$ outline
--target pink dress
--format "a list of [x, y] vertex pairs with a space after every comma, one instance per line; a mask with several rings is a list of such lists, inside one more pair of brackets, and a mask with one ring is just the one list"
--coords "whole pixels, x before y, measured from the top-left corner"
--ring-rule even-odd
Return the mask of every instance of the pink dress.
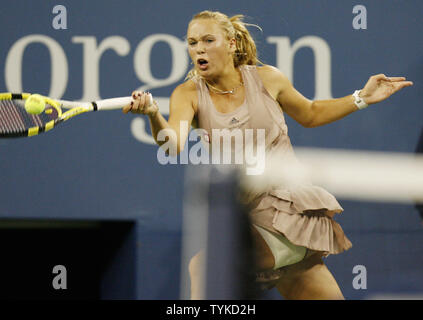
[[[294, 244], [316, 251], [322, 251], [328, 254], [338, 254], [348, 249], [352, 246], [339, 224], [332, 219], [334, 214], [341, 213], [343, 209], [333, 195], [322, 188], [308, 183], [287, 187], [274, 186], [263, 192], [251, 195], [249, 203], [254, 204], [250, 213], [250, 219], [252, 223], [273, 232], [281, 233]], [[295, 158], [294, 152], [289, 137], [283, 113], [278, 103], [272, 98], [264, 87], [255, 66], [244, 65], [239, 67], [244, 82], [246, 97], [245, 101], [239, 108], [229, 113], [221, 113], [217, 111], [209, 94], [208, 88], [202, 78], [196, 76], [192, 79], [196, 85], [199, 100], [198, 111], [198, 127], [206, 130], [212, 140], [212, 129], [234, 128], [245, 129], [265, 129], [266, 145], [266, 154], [277, 151], [291, 158]]]

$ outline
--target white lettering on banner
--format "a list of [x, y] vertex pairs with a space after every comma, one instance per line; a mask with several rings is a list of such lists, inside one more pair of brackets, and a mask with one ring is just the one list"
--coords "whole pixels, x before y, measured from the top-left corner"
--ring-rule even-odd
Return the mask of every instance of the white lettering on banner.
[[[188, 64], [188, 60], [186, 47], [186, 43], [172, 35], [164, 34], [157, 34], [146, 37], [143, 41], [140, 42], [135, 51], [134, 56], [134, 66], [136, 74], [140, 80], [146, 84], [137, 89], [142, 91], [170, 85], [178, 81], [186, 75]], [[168, 44], [172, 54], [172, 68], [169, 76], [165, 79], [158, 79], [153, 77], [150, 66], [150, 57], [153, 46], [158, 42], [164, 42]]]
[[[136, 90], [149, 90], [171, 85], [183, 80], [189, 68], [186, 42], [170, 34], [154, 34], [145, 38], [136, 46], [133, 59], [135, 73], [139, 80], [145, 83]], [[8, 91], [17, 92], [22, 92], [22, 60], [24, 52], [27, 46], [33, 43], [41, 43], [48, 48], [50, 55], [50, 62], [51, 76], [49, 96], [60, 99], [66, 90], [68, 79], [68, 64], [66, 55], [60, 44], [55, 40], [45, 35], [28, 35], [15, 42], [10, 49], [6, 58], [5, 67], [5, 82]], [[313, 100], [331, 99], [331, 53], [329, 45], [324, 39], [314, 36], [307, 36], [300, 38], [291, 45], [289, 37], [275, 36], [267, 37], [267, 42], [276, 45], [276, 65], [293, 83], [294, 58], [296, 53], [300, 48], [307, 47], [313, 49], [315, 65], [315, 95]], [[100, 99], [99, 79], [100, 75], [100, 60], [104, 52], [109, 49], [113, 50], [120, 56], [127, 56], [132, 48], [126, 38], [119, 36], [111, 36], [105, 39], [98, 44], [95, 36], [76, 36], [71, 38], [73, 43], [82, 44], [83, 50], [83, 91], [81, 100], [88, 101]], [[171, 69], [168, 76], [163, 79], [155, 78], [151, 71], [151, 53], [154, 45], [159, 42], [164, 42], [168, 45], [172, 55]], [[153, 137], [146, 131], [148, 119], [144, 117], [135, 117], [131, 123], [131, 133], [140, 143], [155, 144]], [[165, 116], [169, 114], [169, 97], [154, 97], [159, 106], [161, 113]]]
[[100, 99], [99, 86], [99, 79], [100, 73], [99, 66], [101, 57], [106, 50], [111, 49], [115, 51], [118, 55], [123, 56], [127, 55], [130, 50], [130, 45], [127, 39], [120, 36], [112, 36], [105, 39], [97, 46], [97, 41], [95, 37], [91, 36], [76, 36], [71, 38], [73, 43], [81, 43], [83, 46], [83, 95], [81, 99], [83, 101], [91, 101]]
[[[166, 86], [177, 82], [184, 78], [187, 72], [188, 64], [188, 59], [185, 40], [183, 41], [174, 36], [166, 34], [156, 34], [147, 37], [139, 43], [134, 54], [134, 66], [135, 72], [138, 77], [145, 84], [136, 90], [144, 91]], [[168, 77], [164, 79], [159, 79], [154, 77], [151, 71], [150, 57], [154, 45], [159, 42], [164, 42], [168, 44], [172, 54], [172, 68]], [[131, 121], [131, 132], [136, 139], [141, 142], [151, 144], [155, 144], [153, 137], [147, 133], [146, 128], [147, 125], [145, 119], [140, 116]], [[158, 105], [161, 113], [165, 115], [169, 115], [169, 98], [154, 98]]]
[[46, 46], [49, 51], [51, 64], [50, 67], [51, 73], [50, 88], [48, 96], [57, 97], [62, 97], [66, 89], [68, 80], [68, 65], [66, 56], [64, 51], [58, 42], [47, 36], [35, 34], [26, 36], [18, 40], [11, 48], [6, 58], [5, 67], [5, 81], [6, 87], [9, 92], [22, 92], [22, 60], [24, 52], [27, 46], [33, 43], [40, 43]]
[[313, 51], [315, 59], [315, 97], [311, 100], [323, 100], [332, 98], [331, 89], [331, 53], [329, 45], [324, 39], [314, 36], [306, 36], [299, 39], [291, 46], [289, 37], [282, 37], [272, 36], [267, 38], [267, 42], [276, 44], [276, 65], [288, 78], [293, 83], [294, 67], [294, 58], [296, 53], [300, 48], [307, 47], [311, 48]]

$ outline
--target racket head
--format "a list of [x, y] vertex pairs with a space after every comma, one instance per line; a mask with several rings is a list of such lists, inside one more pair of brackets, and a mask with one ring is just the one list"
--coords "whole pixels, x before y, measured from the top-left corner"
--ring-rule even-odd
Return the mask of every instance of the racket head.
[[43, 97], [46, 103], [45, 110], [41, 113], [36, 115], [27, 113], [25, 106], [25, 100], [32, 94], [28, 93], [0, 93], [0, 138], [6, 138], [27, 137], [51, 130], [57, 123], [61, 121], [62, 111], [60, 107], [60, 103], [47, 97]]

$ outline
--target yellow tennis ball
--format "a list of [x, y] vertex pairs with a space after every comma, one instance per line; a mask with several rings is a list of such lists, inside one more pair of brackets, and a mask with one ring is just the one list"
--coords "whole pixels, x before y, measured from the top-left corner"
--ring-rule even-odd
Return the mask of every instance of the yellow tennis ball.
[[33, 114], [39, 114], [43, 112], [45, 108], [45, 101], [44, 97], [38, 94], [32, 94], [26, 99], [25, 104], [25, 108], [28, 113]]

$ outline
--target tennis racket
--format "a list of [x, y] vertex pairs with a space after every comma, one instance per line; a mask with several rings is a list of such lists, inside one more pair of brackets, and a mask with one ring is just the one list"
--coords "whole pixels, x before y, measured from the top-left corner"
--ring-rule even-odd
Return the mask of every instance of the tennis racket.
[[[0, 138], [30, 137], [51, 130], [61, 123], [80, 114], [93, 111], [119, 109], [131, 103], [133, 97], [123, 97], [101, 100], [90, 102], [81, 102], [61, 100], [57, 100], [47, 97], [43, 97], [46, 103], [44, 111], [39, 114], [28, 114], [25, 108], [25, 101], [32, 94], [28, 93], [0, 93]], [[153, 102], [152, 97], [149, 93], [150, 104]], [[71, 110], [63, 112], [62, 108]]]

